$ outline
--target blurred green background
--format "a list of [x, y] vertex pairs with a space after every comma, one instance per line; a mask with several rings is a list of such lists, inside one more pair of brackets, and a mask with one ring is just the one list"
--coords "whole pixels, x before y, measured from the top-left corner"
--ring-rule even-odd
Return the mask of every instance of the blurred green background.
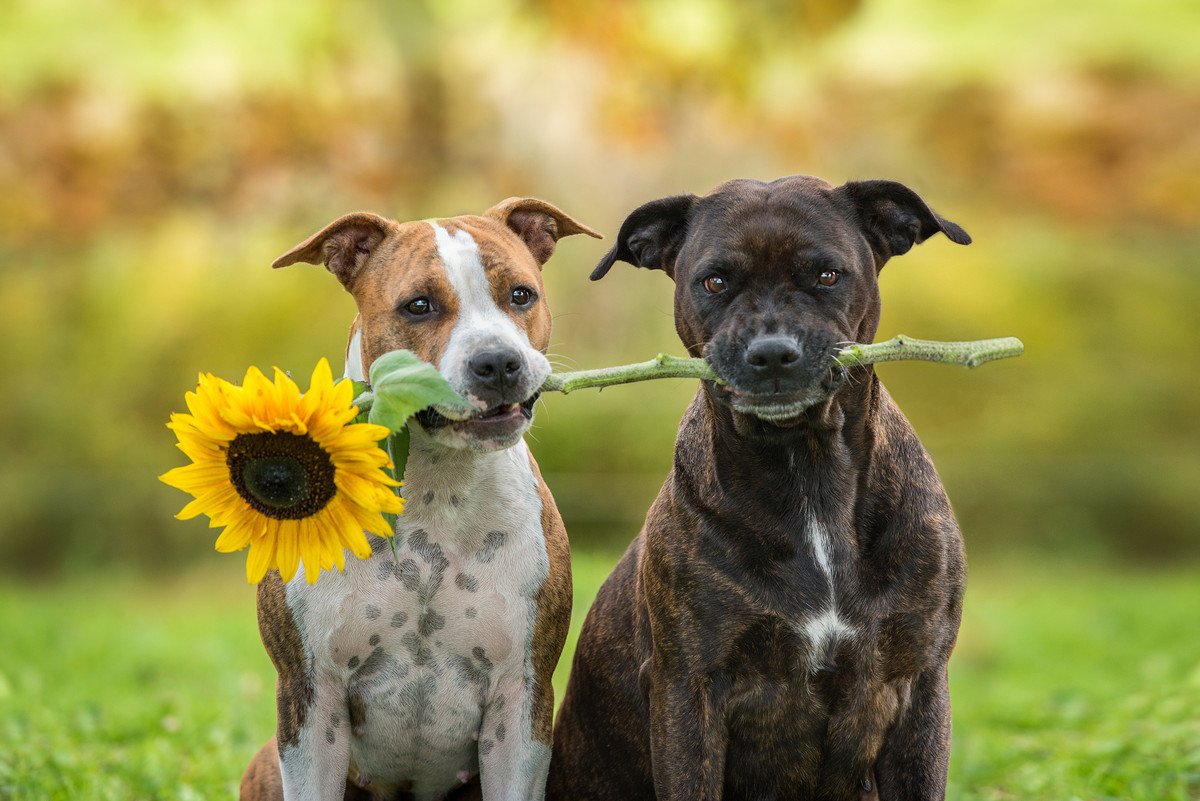
[[[370, 2], [10, 0], [0, 5], [0, 330], [0, 587], [5, 605], [0, 644], [0, 797], [54, 797], [64, 786], [97, 798], [209, 797], [226, 789], [271, 722], [270, 666], [254, 642], [252, 590], [235, 588], [241, 560], [215, 554], [206, 524], [171, 520], [186, 498], [154, 477], [183, 460], [163, 424], [203, 369], [238, 380], [249, 363], [306, 375], [320, 355], [339, 363], [354, 302], [318, 267], [270, 271], [270, 260], [342, 212], [367, 208], [401, 220], [477, 212], [513, 193], [543, 197], [611, 237], [632, 207], [665, 194], [704, 191], [728, 177], [814, 173], [832, 181], [886, 176], [907, 183], [976, 239], [965, 250], [936, 237], [884, 269], [882, 338], [901, 332], [934, 339], [1022, 336], [1028, 355], [970, 373], [938, 365], [885, 365], [878, 370], [934, 456], [963, 525], [974, 576], [963, 643], [984, 642], [971, 604], [1027, 637], [996, 637], [955, 659], [968, 709], [981, 710], [956, 748], [956, 798], [1200, 798], [1200, 727], [1191, 713], [1130, 711], [1130, 719], [1164, 721], [1169, 748], [1105, 716], [1142, 676], [1173, 702], [1200, 706], [1195, 627], [1200, 579], [1200, 336], [1200, 46], [1200, 6], [1189, 0], [977, 0], [699, 0]], [[578, 613], [640, 522], [669, 467], [675, 428], [695, 385], [665, 382], [544, 399], [530, 440], [578, 551]], [[551, 353], [566, 368], [601, 366], [682, 350], [673, 333], [669, 279], [624, 267], [594, 285], [585, 276], [609, 244], [576, 237], [563, 241], [545, 273], [556, 326]], [[190, 652], [188, 627], [203, 627], [249, 671], [239, 679], [262, 726], [203, 730], [230, 745], [224, 759], [192, 775], [159, 706], [207, 698], [218, 673], [199, 671], [155, 695], [157, 670]], [[1011, 709], [1037, 706], [1087, 740], [1075, 786], [1004, 767], [1049, 755], [1039, 744], [1019, 747], [1032, 719]], [[98, 765], [151, 759], [136, 748], [152, 748], [162, 783], [71, 784]], [[79, 705], [51, 703], [66, 663], [88, 672]], [[1109, 751], [1137, 741], [1150, 761], [1114, 774]], [[58, 765], [38, 760], [86, 742], [104, 752]], [[1029, 648], [1062, 642], [1068, 631], [1083, 644], [1028, 663]], [[140, 662], [126, 674], [104, 673], [112, 653]], [[63, 617], [74, 634], [42, 637]], [[214, 584], [230, 600], [208, 607]], [[30, 775], [59, 779], [30, 791]]]

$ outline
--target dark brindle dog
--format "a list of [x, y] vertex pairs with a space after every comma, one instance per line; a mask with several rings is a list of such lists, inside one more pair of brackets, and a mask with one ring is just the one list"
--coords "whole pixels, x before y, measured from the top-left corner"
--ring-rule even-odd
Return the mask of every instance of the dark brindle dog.
[[598, 280], [618, 261], [665, 272], [674, 279], [676, 330], [691, 354], [705, 356], [724, 383], [704, 382], [681, 424], [673, 468], [641, 531], [601, 590], [584, 626], [554, 740], [549, 798], [625, 801], [636, 799], [939, 799], [944, 796], [950, 738], [947, 668], [960, 620], [965, 565], [960, 533], [934, 467], [915, 434], [870, 367], [838, 370], [831, 359], [841, 343], [872, 341], [881, 314], [877, 275], [886, 261], [939, 232], [960, 245], [971, 241], [963, 229], [935, 214], [912, 190], [891, 181], [851, 182], [837, 188], [814, 177], [794, 176], [767, 183], [736, 179], [706, 195], [666, 197], [637, 208], [622, 225], [617, 244], [591, 275]]

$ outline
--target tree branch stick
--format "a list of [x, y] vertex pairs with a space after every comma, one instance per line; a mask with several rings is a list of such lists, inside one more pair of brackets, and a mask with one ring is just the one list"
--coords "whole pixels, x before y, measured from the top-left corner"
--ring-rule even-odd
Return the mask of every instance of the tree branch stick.
[[[1025, 351], [1023, 343], [1014, 337], [952, 342], [925, 340], [899, 335], [883, 342], [848, 346], [837, 353], [832, 361], [845, 367], [853, 367], [891, 361], [914, 360], [963, 365], [972, 368], [991, 361], [1019, 356]], [[688, 378], [720, 381], [705, 360], [660, 354], [653, 359], [636, 364], [551, 374], [540, 389], [544, 392], [559, 392], [566, 394], [579, 389], [604, 387], [665, 378]], [[368, 410], [374, 395], [369, 390], [354, 400], [362, 412]]]
[[[848, 368], [889, 361], [918, 360], [976, 367], [989, 361], [1019, 356], [1025, 348], [1019, 339], [1011, 337], [972, 341], [946, 342], [925, 340], [899, 335], [884, 342], [850, 346], [838, 352], [832, 361]], [[553, 374], [543, 383], [542, 391], [556, 391], [566, 394], [577, 389], [596, 388], [662, 378], [690, 378], [721, 381], [703, 359], [678, 357], [660, 354], [652, 360], [630, 365]]]

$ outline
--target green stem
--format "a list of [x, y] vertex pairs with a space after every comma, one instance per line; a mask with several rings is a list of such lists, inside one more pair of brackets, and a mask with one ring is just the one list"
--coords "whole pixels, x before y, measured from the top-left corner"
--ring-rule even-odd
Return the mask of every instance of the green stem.
[[706, 360], [695, 358], [678, 357], [660, 353], [653, 359], [636, 364], [552, 374], [546, 379], [541, 388], [543, 392], [559, 392], [566, 394], [578, 389], [597, 388], [663, 378], [691, 378], [705, 380], [717, 380]]
[[[393, 462], [393, 466], [390, 471], [395, 481], [403, 482], [409, 446], [409, 429], [405, 427], [392, 433], [386, 439], [389, 454]], [[394, 561], [397, 565], [400, 560], [397, 548], [395, 532], [396, 532], [397, 515], [389, 513], [383, 513], [392, 533], [388, 538]], [[403, 487], [397, 487], [392, 490], [403, 499]]]
[[[863, 366], [888, 361], [914, 360], [963, 365], [972, 368], [991, 361], [1019, 356], [1024, 352], [1024, 344], [1014, 336], [982, 340], [950, 342], [925, 340], [899, 335], [885, 342], [849, 345], [835, 355], [833, 361], [845, 367]], [[687, 378], [721, 381], [703, 359], [660, 354], [653, 359], [636, 364], [552, 374], [546, 380], [541, 388], [543, 392], [559, 392], [566, 394], [579, 389], [604, 387], [665, 378]], [[374, 396], [369, 390], [355, 400], [361, 411], [367, 411]]]
[[1024, 344], [1017, 337], [1005, 337], [981, 340], [949, 342], [917, 339], [906, 335], [898, 335], [887, 341], [864, 345], [853, 345], [843, 349], [834, 359], [846, 367], [891, 361], [916, 360], [960, 365], [973, 368], [991, 361], [1020, 356], [1024, 351]]

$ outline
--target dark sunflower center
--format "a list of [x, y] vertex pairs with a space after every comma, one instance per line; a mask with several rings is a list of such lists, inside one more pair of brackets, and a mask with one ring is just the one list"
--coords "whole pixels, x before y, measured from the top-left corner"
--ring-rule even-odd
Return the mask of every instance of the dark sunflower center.
[[319, 512], [336, 495], [335, 470], [328, 453], [309, 437], [295, 434], [263, 432], [239, 435], [229, 444], [227, 459], [232, 483], [242, 497], [257, 511], [264, 515], [278, 519], [302, 519]]
[[249, 460], [244, 467], [242, 476], [245, 486], [254, 497], [271, 507], [283, 509], [292, 507], [299, 503], [306, 497], [308, 489], [308, 477], [303, 465], [292, 459], [285, 457], [268, 457]]

